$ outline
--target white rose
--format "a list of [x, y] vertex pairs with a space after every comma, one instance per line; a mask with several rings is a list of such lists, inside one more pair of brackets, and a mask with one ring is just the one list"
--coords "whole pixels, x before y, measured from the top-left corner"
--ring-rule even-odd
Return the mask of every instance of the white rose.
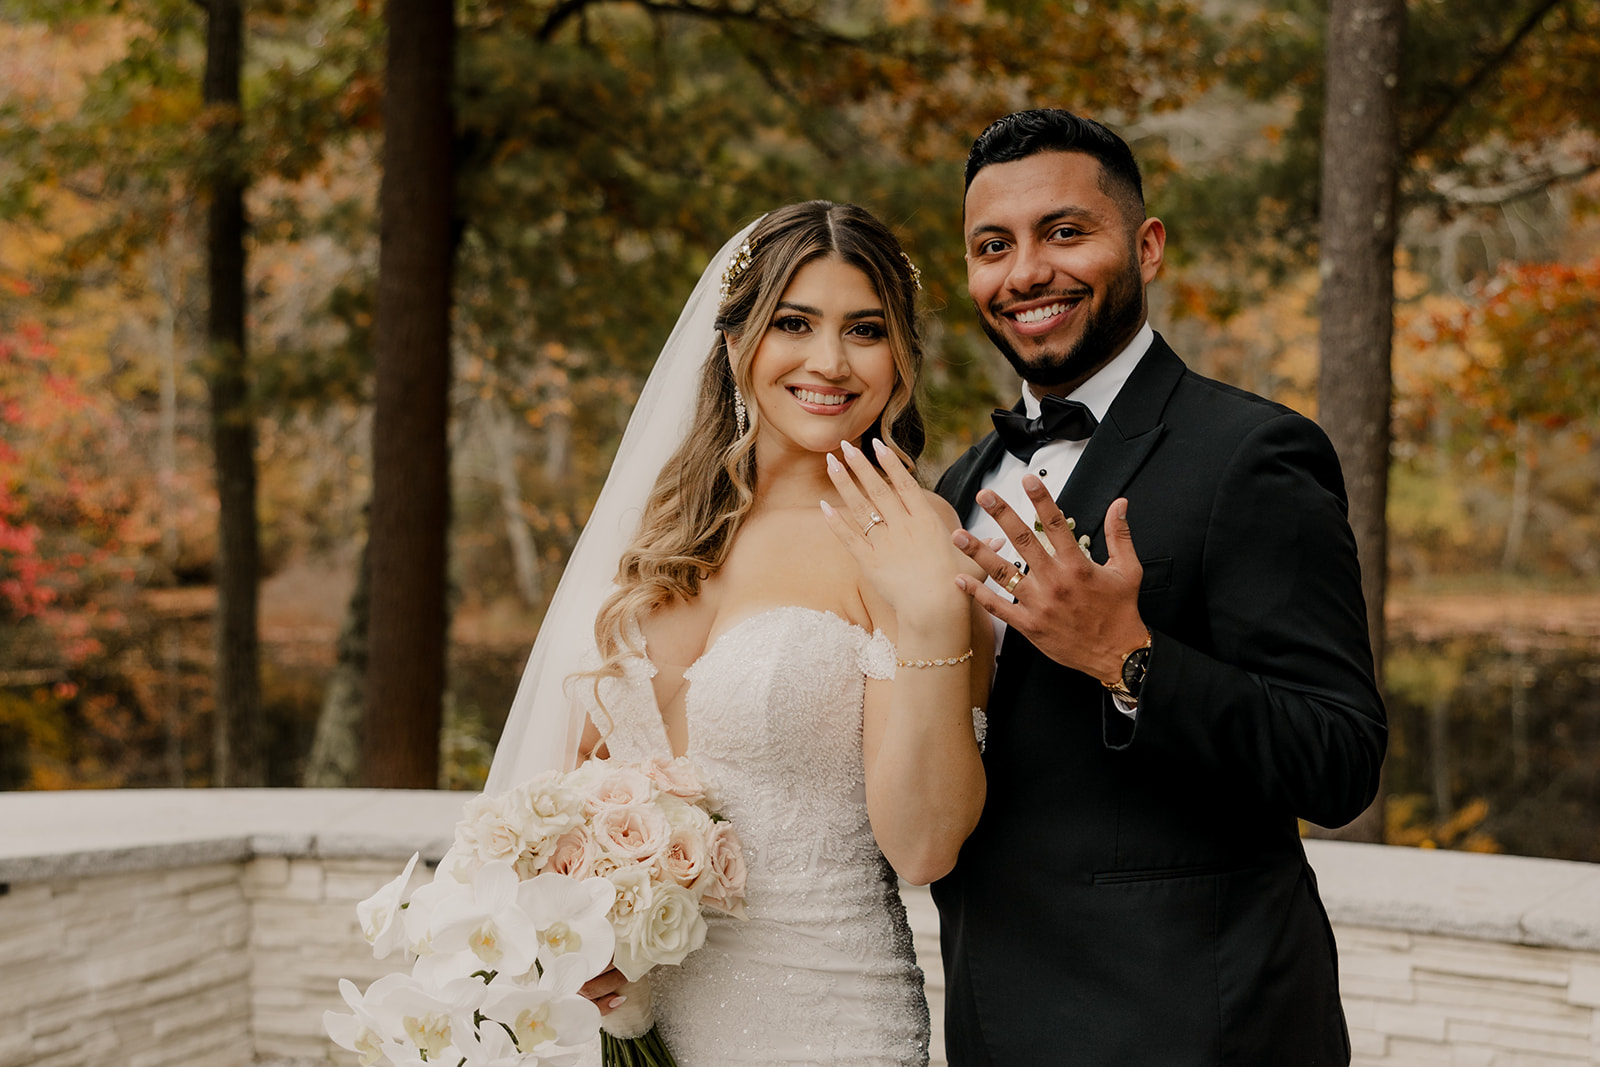
[[614, 869], [606, 876], [614, 888], [616, 896], [608, 915], [615, 931], [619, 953], [623, 943], [634, 941], [643, 915], [650, 909], [655, 890], [648, 868], [638, 863]]
[[521, 820], [525, 847], [536, 854], [547, 855], [554, 846], [555, 839], [582, 822], [584, 815], [582, 797], [577, 791], [566, 786], [558, 778], [543, 775], [513, 790], [514, 805]]
[[667, 885], [656, 890], [650, 907], [640, 924], [639, 953], [655, 964], [677, 965], [704, 943], [707, 927], [692, 894], [681, 886]]
[[516, 806], [506, 804], [506, 795], [481, 794], [466, 803], [461, 820], [455, 826], [455, 844], [461, 851], [474, 858], [478, 864], [497, 861], [514, 862], [523, 850], [522, 828]]
[[658, 796], [654, 805], [667, 820], [674, 830], [686, 829], [695, 831], [703, 837], [709, 835], [713, 824], [712, 817], [699, 807], [670, 794], [663, 793]]

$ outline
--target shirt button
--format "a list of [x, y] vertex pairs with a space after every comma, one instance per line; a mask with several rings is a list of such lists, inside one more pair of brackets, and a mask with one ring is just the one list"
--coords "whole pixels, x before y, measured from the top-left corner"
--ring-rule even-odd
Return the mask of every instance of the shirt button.
[[1040, 477], [1044, 477], [1048, 474], [1047, 470], [1040, 468], [1037, 473]]

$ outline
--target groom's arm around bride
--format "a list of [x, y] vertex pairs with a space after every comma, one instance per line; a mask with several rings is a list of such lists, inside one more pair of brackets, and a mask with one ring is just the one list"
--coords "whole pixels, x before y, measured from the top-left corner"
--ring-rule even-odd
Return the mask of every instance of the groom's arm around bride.
[[[1022, 404], [947, 473], [939, 487], [968, 527], [955, 541], [992, 579], [962, 587], [1006, 626], [988, 711], [986, 809], [951, 875], [936, 885], [947, 979], [947, 1050], [952, 1065], [1043, 1063], [1185, 1065], [1347, 1064], [1349, 1059], [1332, 935], [1299, 839], [1297, 818], [1335, 827], [1357, 816], [1373, 798], [1387, 732], [1374, 678], [1356, 557], [1336, 454], [1315, 424], [1279, 405], [1193, 374], [1145, 321], [1144, 288], [1161, 268], [1166, 231], [1145, 213], [1137, 167], [1126, 145], [1106, 128], [1057, 110], [1008, 115], [980, 136], [968, 161], [964, 224], [970, 291], [981, 325], [1026, 382]], [[998, 554], [985, 543], [997, 534], [1008, 542]]]

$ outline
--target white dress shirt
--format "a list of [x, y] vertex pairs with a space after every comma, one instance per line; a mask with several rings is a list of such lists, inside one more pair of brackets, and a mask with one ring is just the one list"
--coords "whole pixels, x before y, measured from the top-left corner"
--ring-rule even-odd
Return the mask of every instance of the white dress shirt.
[[[1022, 477], [1031, 472], [1043, 482], [1052, 499], [1058, 498], [1089, 442], [1058, 440], [1042, 445], [1027, 464], [1004, 450], [997, 465], [984, 476], [980, 486], [996, 493], [1023, 521], [1032, 524], [1036, 519], [1032, 502], [1022, 488]], [[1146, 320], [1129, 344], [1116, 356], [1065, 398], [1085, 404], [1098, 420], [1103, 420], [1127, 379], [1154, 342], [1154, 331]], [[1020, 568], [1024, 563], [992, 516], [975, 504], [967, 520], [967, 532], [985, 541], [998, 537], [1006, 540], [999, 554]], [[1042, 403], [1025, 384], [1021, 393], [1027, 418], [1039, 418]], [[995, 653], [998, 660], [1005, 633], [1006, 624], [991, 616], [995, 631]], [[1004, 589], [991, 577], [986, 583], [1004, 596]], [[1086, 523], [1102, 517], [1082, 517]], [[1124, 711], [1132, 712], [1117, 701]]]

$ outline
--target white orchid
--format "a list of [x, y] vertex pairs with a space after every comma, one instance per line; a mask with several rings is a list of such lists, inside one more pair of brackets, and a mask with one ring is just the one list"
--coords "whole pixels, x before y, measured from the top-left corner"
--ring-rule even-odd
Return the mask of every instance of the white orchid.
[[485, 987], [479, 979], [462, 978], [435, 989], [424, 988], [413, 976], [397, 973], [378, 978], [362, 996], [348, 980], [341, 980], [340, 991], [355, 1014], [325, 1013], [323, 1023], [334, 1043], [359, 1054], [364, 1067], [386, 1060], [396, 1065], [425, 1061], [436, 1063], [458, 1059], [456, 1040], [459, 1034], [472, 1032], [475, 1012], [484, 1001]]
[[429, 1063], [455, 1062], [460, 1058], [462, 1045], [471, 1041], [475, 1028], [475, 1014], [484, 1002], [486, 990], [482, 980], [464, 976], [431, 989], [414, 980], [410, 985], [397, 987], [389, 999], [390, 1008], [399, 1013], [401, 1025], [410, 1041]]
[[467, 1067], [523, 1067], [531, 1062], [537, 1062], [542, 1065], [548, 1061], [534, 1060], [519, 1051], [510, 1033], [498, 1023], [486, 1020], [461, 1048], [461, 1053]]
[[545, 988], [570, 993], [607, 968], [615, 947], [615, 933], [608, 915], [617, 896], [609, 880], [600, 878], [578, 879], [547, 872], [518, 886], [518, 904], [531, 918], [538, 933], [538, 960], [544, 976], [539, 985]]
[[390, 974], [376, 980], [363, 995], [349, 979], [340, 979], [339, 987], [343, 1000], [353, 1009], [351, 1014], [326, 1011], [323, 1016], [324, 1026], [331, 1039], [340, 1047], [359, 1054], [362, 1067], [369, 1067], [389, 1057], [390, 1050], [399, 1051], [397, 1017], [391, 1017], [385, 1008], [385, 995], [396, 986], [411, 980], [403, 974]]
[[518, 977], [533, 967], [540, 948], [538, 930], [530, 916], [518, 904], [519, 878], [510, 863], [487, 863], [474, 874], [470, 883], [434, 883], [447, 886], [437, 899], [429, 901], [432, 913], [428, 921], [429, 941], [434, 951], [447, 954], [469, 949], [487, 969]]
[[401, 874], [368, 898], [357, 904], [356, 911], [364, 937], [372, 947], [375, 958], [383, 959], [403, 943], [404, 925], [400, 918], [404, 907], [402, 896], [420, 856], [415, 852]]
[[[494, 982], [481, 1009], [486, 1018], [508, 1029], [522, 1055], [536, 1055], [540, 1063], [551, 1063], [593, 1039], [600, 1027], [600, 1010], [591, 1002], [573, 992], [563, 993], [550, 989]], [[491, 1027], [486, 1023], [480, 1030], [487, 1032]]]

